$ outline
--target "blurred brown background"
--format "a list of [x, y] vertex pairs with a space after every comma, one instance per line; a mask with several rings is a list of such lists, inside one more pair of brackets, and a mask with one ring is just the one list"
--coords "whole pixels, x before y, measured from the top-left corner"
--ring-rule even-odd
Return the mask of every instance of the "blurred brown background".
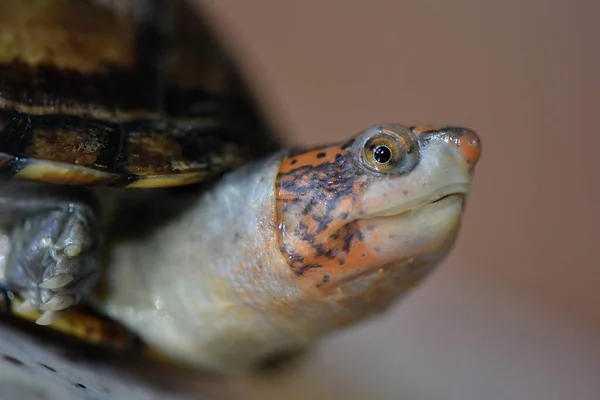
[[282, 133], [295, 143], [313, 143], [341, 139], [377, 122], [448, 123], [470, 126], [480, 133], [485, 148], [459, 241], [451, 257], [433, 277], [389, 314], [329, 339], [299, 369], [272, 382], [261, 381], [241, 382], [221, 389], [221, 395], [247, 399], [372, 399], [445, 400], [558, 399], [600, 400], [600, 237], [598, 233], [600, 188], [600, 134], [597, 127], [600, 95], [600, 3], [592, 1], [509, 0], [500, 2], [424, 0], [378, 1], [354, 0], [199, 0], [242, 60], [266, 108]]

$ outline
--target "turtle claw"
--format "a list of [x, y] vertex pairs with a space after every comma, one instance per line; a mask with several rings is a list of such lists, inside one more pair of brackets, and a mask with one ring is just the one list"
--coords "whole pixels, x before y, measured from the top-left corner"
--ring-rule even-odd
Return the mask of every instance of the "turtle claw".
[[68, 245], [63, 249], [63, 253], [68, 257], [75, 257], [79, 255], [83, 250], [83, 246], [81, 244], [77, 244], [73, 243]]
[[29, 299], [24, 301], [20, 304], [19, 305], [16, 310], [19, 313], [24, 314], [28, 314], [32, 312], [34, 312], [38, 310], [38, 304]]
[[58, 295], [53, 297], [52, 297], [47, 301], [39, 305], [39, 309], [43, 311], [58, 311], [65, 310], [77, 302], [74, 296], [66, 295]]
[[39, 284], [39, 288], [44, 289], [56, 290], [65, 286], [72, 282], [76, 278], [71, 274], [59, 274], [47, 279], [46, 279]]

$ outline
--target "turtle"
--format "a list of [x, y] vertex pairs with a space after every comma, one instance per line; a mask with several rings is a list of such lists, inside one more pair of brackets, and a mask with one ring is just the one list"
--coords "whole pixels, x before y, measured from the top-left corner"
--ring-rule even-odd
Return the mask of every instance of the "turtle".
[[61, 0], [7, 1], [0, 4], [0, 203], [0, 250], [4, 295], [0, 302], [5, 312], [92, 343], [129, 349], [136, 341], [147, 354], [196, 368], [224, 374], [243, 373], [275, 355], [302, 350], [329, 334], [381, 314], [434, 271], [455, 244], [481, 147], [479, 136], [473, 130], [459, 126], [380, 123], [351, 134], [343, 142], [307, 147], [286, 147], [259, 107], [238, 63], [199, 14], [183, 1], [139, 1], [125, 11], [106, 2]]

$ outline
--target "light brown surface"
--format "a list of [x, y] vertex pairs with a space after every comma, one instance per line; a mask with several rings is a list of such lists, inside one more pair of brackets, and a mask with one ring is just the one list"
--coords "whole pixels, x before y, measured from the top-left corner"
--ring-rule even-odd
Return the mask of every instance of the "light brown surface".
[[481, 134], [484, 150], [461, 236], [453, 255], [426, 284], [384, 317], [326, 341], [302, 369], [277, 381], [234, 386], [229, 392], [251, 391], [237, 398], [276, 399], [438, 399], [442, 400], [563, 399], [600, 399], [600, 275], [599, 210], [600, 134], [596, 124], [600, 95], [599, 25], [600, 3], [589, 1], [512, 0], [492, 3], [473, 0], [423, 1], [308, 0], [301, 2], [266, 0], [205, 0], [220, 27], [247, 62], [255, 84], [279, 126], [295, 143], [315, 143], [343, 138], [370, 125], [383, 122], [422, 123], [450, 123], [469, 126]]

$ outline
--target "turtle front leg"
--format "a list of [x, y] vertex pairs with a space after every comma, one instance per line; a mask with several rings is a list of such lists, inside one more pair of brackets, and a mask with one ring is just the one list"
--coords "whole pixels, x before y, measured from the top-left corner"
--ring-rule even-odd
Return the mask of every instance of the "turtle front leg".
[[57, 312], [64, 310], [76, 304], [88, 296], [99, 277], [100, 267], [99, 257], [100, 221], [97, 210], [89, 193], [81, 188], [19, 182], [0, 183], [0, 224], [7, 233], [10, 243], [10, 248], [5, 267], [5, 278], [8, 288], [23, 298], [23, 309], [28, 310], [39, 310], [44, 312], [37, 322], [41, 324], [47, 324], [52, 322]]

